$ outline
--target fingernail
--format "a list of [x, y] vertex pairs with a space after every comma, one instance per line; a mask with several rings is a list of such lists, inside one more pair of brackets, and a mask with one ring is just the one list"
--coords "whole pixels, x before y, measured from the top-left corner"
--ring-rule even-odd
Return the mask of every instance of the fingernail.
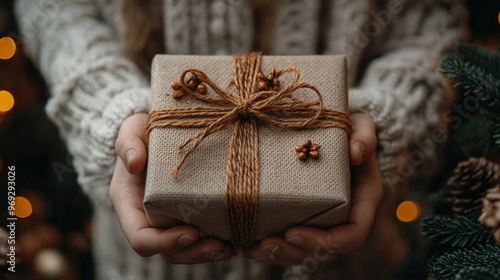
[[265, 251], [260, 250], [255, 252], [254, 252], [251, 257], [255, 259], [263, 258], [264, 257], [269, 256], [269, 253]]
[[281, 254], [281, 250], [279, 246], [273, 243], [268, 245], [263, 248], [263, 251], [266, 251], [271, 258], [273, 259], [280, 255]]
[[137, 152], [135, 149], [130, 149], [126, 151], [125, 158], [126, 163], [125, 164], [128, 170], [130, 170], [130, 165], [135, 158], [136, 158]]
[[211, 260], [215, 262], [217, 262], [221, 260], [225, 255], [225, 253], [223, 252], [213, 252], [211, 253], [205, 254], [204, 253], [203, 258]]
[[306, 241], [302, 236], [297, 235], [291, 238], [286, 240], [288, 242], [300, 247], [301, 246], [305, 245]]
[[182, 235], [178, 240], [177, 242], [179, 246], [184, 247], [191, 244], [198, 239], [188, 235]]

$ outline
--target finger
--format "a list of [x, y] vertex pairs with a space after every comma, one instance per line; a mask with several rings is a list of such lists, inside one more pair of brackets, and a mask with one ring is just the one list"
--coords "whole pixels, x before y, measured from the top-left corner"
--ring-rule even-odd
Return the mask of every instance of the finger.
[[175, 264], [187, 264], [206, 263], [213, 262], [226, 261], [230, 259], [235, 254], [235, 250], [233, 248], [217, 239], [207, 238], [201, 238], [196, 242], [190, 245], [175, 253], [171, 254], [163, 254], [163, 257], [169, 262]]
[[333, 240], [342, 245], [339, 249], [340, 252], [350, 252], [360, 247], [366, 239], [372, 226], [377, 209], [383, 194], [383, 190], [376, 155], [373, 153], [363, 165], [353, 168], [352, 178], [352, 195], [351, 208], [346, 225], [335, 227], [329, 230]]
[[147, 157], [147, 153], [143, 139], [144, 133], [144, 126], [147, 119], [147, 115], [143, 113], [139, 113], [131, 116], [124, 120], [120, 128], [117, 139], [115, 143], [115, 150], [129, 172], [133, 174], [141, 174], [146, 164]]
[[350, 147], [350, 160], [352, 165], [359, 165], [363, 163], [372, 153], [374, 153], [377, 145], [376, 130], [375, 124], [370, 116], [364, 113], [355, 113], [350, 116], [351, 120], [353, 124], [353, 131], [351, 135], [349, 143]]
[[381, 181], [375, 154], [372, 154], [364, 164], [353, 169], [353, 183], [352, 204], [346, 224], [336, 226], [328, 230], [324, 230], [307, 227], [293, 227], [286, 232], [286, 240], [310, 252], [318, 251], [322, 250], [329, 254], [345, 253], [350, 252], [358, 248], [364, 243], [372, 225], [377, 208], [382, 196], [382, 188]]
[[178, 226], [168, 229], [151, 228], [147, 220], [142, 203], [143, 193], [143, 176], [129, 174], [121, 161], [117, 160], [115, 171], [110, 187], [110, 198], [113, 205], [118, 216], [120, 224], [132, 248], [141, 256], [149, 256], [163, 252], [172, 253], [178, 251], [197, 240], [199, 236], [199, 232], [196, 228], [189, 226]]
[[364, 164], [353, 168], [352, 173], [352, 195], [351, 193], [352, 201], [351, 210], [348, 219], [348, 223], [357, 224], [361, 224], [369, 229], [374, 219], [375, 214], [383, 195], [383, 190], [381, 177], [375, 153], [372, 153]]
[[373, 223], [378, 206], [382, 197], [383, 191], [379, 168], [374, 152], [363, 165], [353, 168], [352, 178], [352, 195], [351, 208], [346, 225], [335, 227], [329, 230], [333, 240], [336, 240], [341, 246], [338, 251], [345, 252], [350, 252], [360, 247], [366, 239]]
[[317, 256], [318, 260], [322, 261], [326, 261], [332, 258], [335, 258], [335, 254], [340, 252], [339, 249], [341, 244], [336, 241], [332, 239], [332, 236], [329, 231], [323, 229], [311, 227], [298, 226], [290, 229], [286, 232], [285, 237], [286, 241], [309, 252]]
[[261, 241], [260, 245], [253, 250], [250, 254], [251, 259], [252, 257], [256, 262], [264, 263], [282, 265], [291, 265], [300, 263], [305, 258], [309, 255], [306, 251], [300, 248], [289, 243], [282, 237], [268, 237]]

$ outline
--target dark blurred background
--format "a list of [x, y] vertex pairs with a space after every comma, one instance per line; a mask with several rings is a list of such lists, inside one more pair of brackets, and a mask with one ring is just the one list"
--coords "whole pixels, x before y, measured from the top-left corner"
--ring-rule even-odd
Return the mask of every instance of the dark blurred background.
[[93, 279], [93, 264], [91, 256], [91, 205], [78, 186], [71, 158], [59, 136], [56, 128], [47, 117], [43, 109], [48, 97], [47, 89], [42, 77], [24, 53], [23, 44], [20, 38], [13, 13], [13, 0], [1, 0], [0, 5], [0, 38], [9, 37], [15, 41], [16, 51], [10, 59], [0, 59], [0, 90], [8, 91], [14, 97], [15, 103], [12, 109], [0, 114], [0, 185], [1, 195], [0, 210], [2, 222], [0, 224], [5, 229], [7, 214], [7, 166], [15, 166], [16, 196], [24, 197], [30, 202], [32, 210], [28, 217], [18, 219], [16, 225], [16, 273], [6, 272], [7, 266], [1, 266], [0, 279]]
[[[48, 119], [43, 109], [49, 95], [43, 79], [23, 51], [23, 43], [19, 36], [13, 11], [13, 0], [1, 0], [0, 5], [0, 38], [9, 37], [14, 40], [16, 49], [14, 55], [8, 59], [0, 59], [0, 90], [8, 91], [14, 97], [15, 103], [12, 109], [0, 113], [0, 158], [1, 220], [6, 221], [7, 215], [7, 166], [16, 166], [16, 196], [27, 198], [32, 209], [31, 214], [24, 218], [18, 218], [16, 235], [17, 257], [16, 274], [8, 273], [6, 265], [0, 265], [0, 279], [93, 279], [93, 264], [91, 255], [92, 207], [78, 185], [70, 154], [66, 150], [64, 142], [59, 138], [58, 131]], [[500, 46], [500, 0], [474, 0], [468, 1], [470, 34], [469, 43], [474, 43], [495, 50]], [[7, 223], [1, 222], [0, 226], [5, 229]], [[419, 227], [413, 226], [412, 231]]]

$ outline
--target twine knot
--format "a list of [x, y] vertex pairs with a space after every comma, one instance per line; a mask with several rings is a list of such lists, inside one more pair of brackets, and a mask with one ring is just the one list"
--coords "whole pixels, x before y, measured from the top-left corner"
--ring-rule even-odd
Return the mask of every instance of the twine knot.
[[247, 100], [245, 100], [242, 105], [241, 105], [239, 110], [239, 114], [242, 119], [250, 119], [251, 115], [251, 103]]

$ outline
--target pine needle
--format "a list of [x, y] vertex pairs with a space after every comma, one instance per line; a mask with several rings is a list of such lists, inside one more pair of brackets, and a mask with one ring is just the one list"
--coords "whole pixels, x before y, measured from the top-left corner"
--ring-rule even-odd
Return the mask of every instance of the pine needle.
[[423, 234], [436, 242], [440, 244], [448, 245], [454, 247], [466, 247], [478, 244], [494, 244], [494, 241], [492, 237], [491, 230], [480, 224], [477, 220], [461, 215], [456, 215], [455, 219], [448, 216], [428, 216], [423, 221]]
[[[434, 260], [429, 266], [429, 271], [432, 276], [441, 279], [455, 278], [458, 273], [463, 269], [467, 267], [471, 268], [479, 267], [492, 273], [493, 274], [498, 274], [500, 266], [500, 247], [496, 245], [479, 245], [473, 248], [464, 248], [448, 253], [446, 253], [434, 259]], [[497, 278], [478, 278], [481, 279], [499, 279]]]

